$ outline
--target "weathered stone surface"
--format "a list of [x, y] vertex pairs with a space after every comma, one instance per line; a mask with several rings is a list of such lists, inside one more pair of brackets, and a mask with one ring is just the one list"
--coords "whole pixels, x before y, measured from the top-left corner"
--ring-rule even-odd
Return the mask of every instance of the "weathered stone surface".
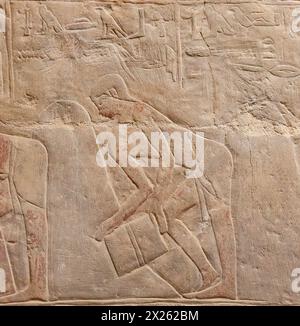
[[[300, 282], [297, 278], [300, 265], [300, 177], [300, 110], [300, 4], [295, 1], [227, 1], [207, 0], [55, 1], [41, 1], [0, 0], [0, 277], [5, 276], [5, 282], [0, 282], [0, 303], [32, 302], [44, 303], [77, 302], [104, 304], [108, 302], [125, 303], [164, 302], [185, 303], [300, 304]], [[155, 150], [150, 142], [152, 133], [204, 133], [204, 169], [202, 177], [186, 178], [192, 167], [178, 164], [175, 147], [171, 149], [173, 167], [124, 167], [119, 159], [112, 156], [115, 166], [99, 167], [98, 155], [101, 145], [96, 137], [102, 132], [110, 132], [120, 137], [120, 125], [127, 128], [130, 133], [143, 133], [153, 156], [163, 157], [162, 149]], [[149, 152], [138, 158], [148, 159]]]

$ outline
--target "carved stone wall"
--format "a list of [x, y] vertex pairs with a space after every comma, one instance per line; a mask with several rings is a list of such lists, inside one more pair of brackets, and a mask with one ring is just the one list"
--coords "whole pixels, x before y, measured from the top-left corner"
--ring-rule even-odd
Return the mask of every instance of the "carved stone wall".
[[[300, 304], [300, 299], [300, 124], [300, 1], [153, 0], [45, 1], [0, 0], [0, 303], [87, 303], [92, 304], [123, 303], [270, 304]], [[204, 136], [204, 174], [198, 178], [186, 178], [186, 167], [173, 168], [161, 167], [123, 167], [118, 161], [114, 167], [101, 168], [96, 159], [98, 150], [97, 135], [104, 131], [117, 133], [120, 125], [129, 127], [130, 132], [142, 132], [149, 141], [151, 132], [202, 132]]]

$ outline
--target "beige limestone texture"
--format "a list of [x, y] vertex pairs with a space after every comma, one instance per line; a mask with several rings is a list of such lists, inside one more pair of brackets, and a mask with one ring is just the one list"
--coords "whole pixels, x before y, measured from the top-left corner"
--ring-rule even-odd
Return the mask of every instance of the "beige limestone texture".
[[[38, 1], [0, 0], [0, 268], [5, 275], [5, 291], [0, 291], [0, 303], [77, 304], [300, 304], [300, 295], [293, 270], [300, 267], [300, 41], [300, 1], [236, 1], [224, 0]], [[204, 133], [204, 175], [197, 179], [186, 179], [183, 169], [161, 168], [100, 168], [96, 162], [97, 151], [96, 136], [100, 131], [116, 131], [119, 124], [128, 125], [131, 131], [141, 131], [147, 136], [153, 131], [187, 131]]]

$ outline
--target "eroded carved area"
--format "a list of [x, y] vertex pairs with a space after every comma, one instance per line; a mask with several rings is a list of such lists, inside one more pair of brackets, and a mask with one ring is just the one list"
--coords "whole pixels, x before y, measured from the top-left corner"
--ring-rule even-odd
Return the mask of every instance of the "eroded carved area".
[[[78, 2], [74, 3], [56, 2], [38, 3], [33, 1], [7, 3], [7, 15], [11, 16], [11, 23], [7, 28], [11, 42], [4, 38], [2, 58], [3, 66], [3, 96], [10, 96], [20, 105], [41, 109], [58, 99], [76, 100], [84, 106], [92, 116], [93, 121], [97, 118], [92, 101], [94, 97], [109, 93], [115, 97], [127, 100], [138, 99], [146, 101], [174, 120], [196, 126], [203, 126], [236, 122], [244, 125], [245, 121], [269, 127], [279, 124], [280, 128], [297, 125], [296, 90], [300, 68], [295, 57], [298, 49], [297, 6], [265, 5], [261, 3], [219, 4], [213, 2], [188, 4], [178, 1], [167, 1], [163, 4], [121, 3]], [[228, 84], [221, 83], [224, 78], [228, 80]], [[201, 106], [201, 112], [192, 108]], [[277, 97], [280, 92], [281, 100]]]
[[[300, 63], [299, 59], [300, 13], [297, 2], [237, 1], [75, 1], [17, 1], [1, 0], [0, 6], [0, 302], [39, 300], [63, 301], [68, 300], [114, 300], [144, 302], [149, 299], [187, 302], [247, 300], [256, 302], [299, 303], [299, 297], [291, 289], [291, 271], [300, 265], [300, 257], [297, 249], [300, 233], [298, 226], [299, 166], [299, 97]], [[186, 178], [187, 167], [153, 168], [124, 167], [116, 158], [114, 167], [99, 168], [96, 161], [99, 148], [96, 142], [97, 134], [107, 130], [118, 137], [119, 125], [128, 127], [129, 132], [143, 132], [150, 148], [151, 132], [204, 132], [204, 175], [195, 179]], [[176, 163], [174, 147], [171, 160]]]
[[46, 300], [48, 296], [47, 285], [47, 253], [48, 243], [46, 209], [47, 156], [45, 148], [39, 143], [30, 139], [8, 136], [0, 134], [1, 154], [1, 169], [0, 173], [1, 187], [0, 203], [1, 207], [0, 229], [1, 235], [1, 258], [0, 265], [5, 274], [5, 286], [0, 295], [0, 302], [36, 299]]

